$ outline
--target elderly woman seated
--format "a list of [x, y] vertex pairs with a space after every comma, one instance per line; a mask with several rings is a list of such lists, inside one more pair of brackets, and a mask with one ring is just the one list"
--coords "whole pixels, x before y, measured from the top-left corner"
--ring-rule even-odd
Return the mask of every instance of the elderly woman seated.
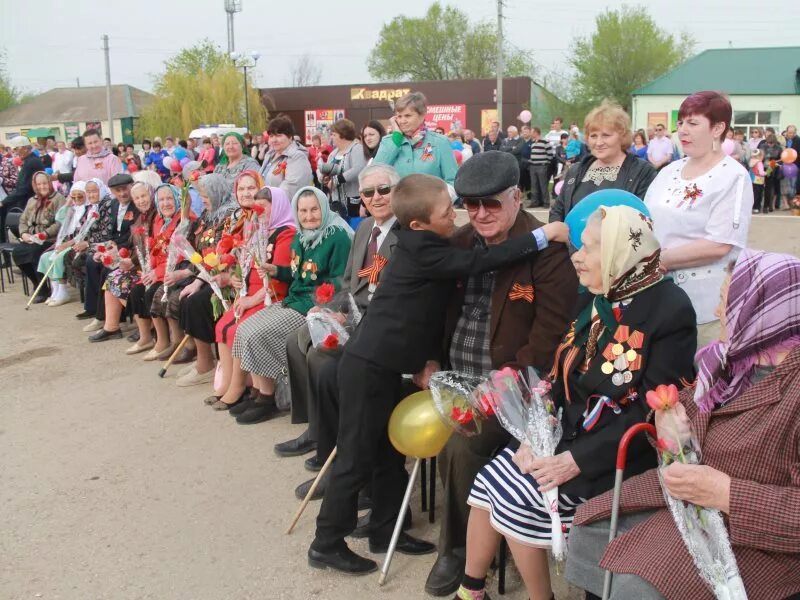
[[[662, 470], [665, 489], [674, 498], [722, 512], [742, 580], [750, 600], [800, 598], [800, 419], [800, 275], [800, 260], [791, 256], [744, 250], [723, 283], [718, 314], [721, 324], [720, 339], [697, 353], [699, 373], [696, 388], [683, 390], [676, 408], [679, 431], [686, 432], [691, 427], [701, 449], [702, 465], [674, 463]], [[600, 496], [580, 507], [575, 518], [566, 572], [569, 581], [587, 590], [587, 599], [601, 595], [605, 568], [614, 572], [610, 598], [647, 600], [669, 598], [712, 600], [715, 596], [699, 576], [667, 507], [655, 468], [625, 482], [622, 489], [618, 538], [608, 546], [610, 494]], [[661, 436], [665, 428], [664, 418], [659, 413], [655, 422]]]
[[[572, 258], [581, 284], [589, 291], [579, 300], [580, 312], [556, 352], [552, 373], [552, 399], [562, 411], [563, 436], [554, 457], [534, 458], [529, 447], [507, 448], [478, 473], [468, 501], [472, 508], [468, 524], [465, 575], [457, 597], [469, 600], [483, 600], [485, 577], [502, 535], [506, 538], [532, 600], [549, 600], [552, 596], [547, 555], [552, 544], [550, 515], [542, 494], [558, 486], [560, 517], [567, 533], [578, 505], [612, 487], [617, 446], [622, 434], [632, 425], [645, 421], [648, 409], [644, 401], [645, 391], [667, 382], [676, 384], [694, 378], [692, 359], [696, 346], [695, 316], [688, 297], [669, 279], [665, 279], [658, 267], [660, 251], [649, 219], [631, 207], [600, 208], [590, 219], [581, 237], [582, 247]], [[656, 457], [644, 440], [638, 439], [631, 451], [627, 474], [634, 475], [655, 466]]]

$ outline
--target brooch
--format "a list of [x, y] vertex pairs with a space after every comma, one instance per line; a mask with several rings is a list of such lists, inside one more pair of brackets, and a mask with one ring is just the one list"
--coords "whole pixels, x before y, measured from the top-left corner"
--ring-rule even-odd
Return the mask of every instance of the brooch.
[[433, 160], [433, 153], [432, 144], [428, 143], [425, 147], [421, 156], [420, 160], [428, 162]]
[[534, 287], [531, 285], [522, 285], [518, 283], [514, 283], [508, 295], [508, 298], [513, 301], [518, 300], [524, 300], [529, 303], [533, 303], [535, 297], [534, 292]]
[[622, 386], [629, 383], [633, 380], [633, 372], [641, 369], [642, 358], [637, 350], [641, 349], [644, 339], [644, 334], [635, 330], [631, 331], [627, 325], [620, 325], [614, 335], [614, 341], [608, 344], [602, 354], [606, 360], [601, 366], [601, 372], [605, 375], [612, 375], [612, 383], [616, 386]]
[[286, 161], [282, 161], [282, 162], [278, 164], [274, 170], [272, 172], [273, 175], [279, 175], [283, 174], [285, 175], [287, 167], [287, 163]]
[[688, 208], [692, 208], [697, 200], [703, 196], [703, 192], [695, 183], [691, 183], [685, 187], [683, 199], [678, 203], [677, 208], [679, 208], [684, 204], [688, 202]]

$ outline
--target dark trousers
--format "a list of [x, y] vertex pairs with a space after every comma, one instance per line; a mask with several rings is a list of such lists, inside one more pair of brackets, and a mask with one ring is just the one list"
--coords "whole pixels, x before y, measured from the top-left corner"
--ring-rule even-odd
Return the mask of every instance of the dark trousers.
[[[6, 218], [9, 211], [14, 208], [24, 208], [24, 202], [15, 202], [6, 202], [0, 203], [0, 243], [4, 243], [8, 241], [6, 227]], [[19, 236], [19, 231], [16, 227], [11, 229], [18, 238]]]
[[520, 172], [519, 187], [522, 193], [523, 198], [526, 198], [531, 188], [531, 184], [530, 173], [527, 164], [520, 164]]
[[[320, 394], [318, 390], [321, 377], [326, 379], [326, 393], [330, 385], [334, 396], [338, 396], [337, 365], [341, 354], [337, 352], [327, 352], [314, 349], [307, 326], [303, 326], [287, 337], [287, 353], [289, 377], [292, 394], [292, 404], [291, 411], [292, 423], [309, 423], [309, 438], [317, 442], [320, 422], [319, 414]], [[338, 407], [337, 409], [333, 430], [338, 429]], [[333, 438], [335, 446], [335, 432]], [[323, 458], [327, 458], [327, 453]]]
[[438, 547], [440, 555], [450, 555], [455, 550], [465, 557], [467, 524], [470, 510], [467, 500], [475, 478], [481, 468], [490, 462], [499, 449], [504, 448], [511, 439], [510, 434], [503, 429], [495, 417], [482, 422], [482, 429], [480, 434], [468, 437], [459, 435], [452, 436], [438, 457], [437, 463], [444, 487], [442, 504], [442, 520]]
[[531, 206], [535, 207], [546, 206], [550, 206], [548, 189], [549, 177], [549, 164], [543, 164], [541, 165], [531, 165], [529, 169], [531, 185]]
[[93, 315], [97, 314], [99, 298], [103, 281], [104, 269], [103, 264], [93, 260], [93, 253], [88, 250], [85, 260], [85, 284], [84, 307], [85, 311]]
[[346, 546], [344, 538], [354, 530], [357, 522], [358, 491], [371, 481], [373, 506], [370, 522], [370, 539], [377, 543], [388, 543], [400, 507], [407, 478], [404, 467], [405, 458], [395, 450], [388, 439], [387, 426], [391, 413], [401, 397], [401, 375], [371, 362], [351, 355], [345, 350], [339, 364], [340, 415], [337, 454], [317, 521], [316, 537], [311, 547], [320, 552], [336, 551]]
[[310, 430], [313, 423], [312, 437], [317, 443], [317, 457], [319, 461], [325, 461], [336, 445], [339, 427], [339, 420], [340, 412], [339, 407], [338, 370], [340, 355], [334, 355], [331, 359], [320, 365], [312, 384], [312, 397], [314, 398], [315, 410], [310, 412]]
[[[754, 183], [753, 186], [754, 202], [753, 206], [754, 210], [762, 210], [762, 205], [764, 197], [764, 185]], [[764, 206], [765, 211], [767, 206]]]
[[765, 209], [772, 210], [779, 209], [781, 196], [780, 191], [780, 176], [776, 173], [773, 174], [765, 178], [764, 193], [765, 193], [764, 200]]

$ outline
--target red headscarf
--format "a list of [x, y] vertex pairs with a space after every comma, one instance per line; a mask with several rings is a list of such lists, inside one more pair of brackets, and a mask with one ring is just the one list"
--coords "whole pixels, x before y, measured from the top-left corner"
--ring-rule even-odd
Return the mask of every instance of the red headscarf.
[[[242, 178], [249, 177], [255, 181], [258, 189], [263, 188], [265, 184], [261, 175], [258, 171], [250, 169], [242, 171], [235, 179], [233, 189], [233, 194], [238, 204], [238, 185]], [[242, 231], [245, 223], [253, 213], [252, 208], [245, 208], [240, 205], [241, 209], [241, 213], [237, 221], [231, 230], [231, 234], [234, 235]]]

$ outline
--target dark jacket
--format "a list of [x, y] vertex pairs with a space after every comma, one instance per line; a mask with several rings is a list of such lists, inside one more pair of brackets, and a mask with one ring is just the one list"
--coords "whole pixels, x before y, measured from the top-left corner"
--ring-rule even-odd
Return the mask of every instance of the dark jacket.
[[402, 229], [396, 231], [398, 242], [386, 267], [379, 285], [369, 305], [369, 309], [345, 347], [345, 352], [372, 362], [397, 373], [413, 374], [419, 372], [429, 360], [443, 361], [441, 344], [446, 311], [457, 279], [469, 274], [495, 270], [505, 265], [530, 257], [539, 251], [533, 235], [515, 237], [502, 244], [485, 248], [462, 249], [451, 246], [450, 241], [431, 232]]
[[500, 150], [504, 152], [510, 152], [521, 164], [522, 160], [522, 152], [525, 141], [520, 135], [515, 139], [506, 138], [502, 143]]
[[[532, 366], [542, 372], [549, 371], [558, 345], [568, 327], [577, 298], [578, 280], [567, 250], [563, 244], [554, 243], [531, 260], [521, 261], [500, 269], [496, 272], [491, 301], [490, 350], [492, 366], [497, 369], [507, 366], [517, 367]], [[463, 308], [467, 277], [459, 281], [450, 303], [445, 328], [445, 352], [448, 349]], [[521, 210], [509, 233], [510, 238], [528, 235], [530, 231], [544, 225], [532, 215]], [[453, 237], [453, 245], [462, 248], [471, 248], [475, 234], [474, 228], [468, 224], [461, 228]], [[522, 298], [510, 299], [513, 286], [519, 289], [530, 289], [534, 295], [532, 301]]]
[[[370, 290], [369, 278], [358, 276], [364, 264], [375, 221], [373, 217], [367, 217], [359, 225], [355, 233], [345, 269], [342, 285], [344, 289], [348, 288], [362, 314], [366, 311], [372, 296], [374, 292]], [[378, 250], [378, 254], [388, 260], [391, 256], [397, 243], [396, 231], [400, 228], [399, 224], [396, 220], [384, 238]], [[376, 286], [379, 285], [385, 271], [385, 267], [378, 272]]]
[[32, 179], [34, 174], [39, 171], [44, 171], [44, 166], [40, 158], [30, 153], [24, 160], [19, 171], [16, 187], [1, 203], [7, 210], [16, 207], [25, 207], [29, 199], [35, 195], [32, 186]]
[[121, 227], [117, 227], [117, 216], [119, 208], [119, 201], [115, 198], [111, 203], [109, 209], [109, 214], [112, 224], [110, 241], [115, 242], [119, 247], [130, 245], [131, 227], [139, 213], [138, 209], [132, 201], [129, 202]]
[[[648, 162], [626, 153], [626, 157], [621, 166], [616, 183], [616, 188], [625, 190], [634, 194], [643, 200], [649, 186], [657, 174], [656, 169]], [[581, 185], [582, 180], [590, 166], [596, 159], [592, 154], [588, 154], [570, 168], [564, 176], [564, 183], [560, 193], [552, 205], [549, 215], [549, 221], [563, 221], [575, 205], [573, 198], [576, 188]]]
[[488, 135], [484, 138], [483, 143], [483, 150], [484, 152], [492, 150], [500, 151], [504, 140], [502, 136], [498, 134], [496, 141], [492, 143]]
[[[617, 448], [623, 433], [634, 424], [644, 422], [649, 411], [645, 398], [646, 391], [655, 389], [659, 384], [676, 384], [679, 388], [694, 380], [694, 360], [697, 333], [695, 312], [687, 295], [669, 278], [637, 294], [622, 315], [619, 323], [643, 334], [642, 347], [637, 351], [642, 360], [640, 368], [632, 371], [632, 382], [618, 386], [612, 380], [615, 371], [604, 375], [601, 366], [607, 361], [603, 354], [606, 348], [598, 346], [596, 354], [585, 374], [581, 374], [578, 368], [585, 356], [585, 348], [580, 349], [569, 373], [570, 401], [567, 400], [561, 371], [553, 386], [553, 399], [564, 411], [562, 419], [563, 434], [556, 453], [570, 451], [581, 472], [577, 477], [559, 486], [561, 493], [591, 498], [613, 487]], [[627, 478], [656, 466], [656, 457], [644, 436], [638, 436], [630, 445], [625, 472]], [[587, 432], [583, 426], [585, 411], [594, 407], [600, 395], [624, 403], [632, 390], [638, 396], [621, 407], [621, 414], [616, 414], [608, 407], [604, 408], [596, 425]], [[585, 293], [578, 303], [584, 306], [591, 300], [592, 296]], [[566, 350], [560, 354], [563, 361]]]

